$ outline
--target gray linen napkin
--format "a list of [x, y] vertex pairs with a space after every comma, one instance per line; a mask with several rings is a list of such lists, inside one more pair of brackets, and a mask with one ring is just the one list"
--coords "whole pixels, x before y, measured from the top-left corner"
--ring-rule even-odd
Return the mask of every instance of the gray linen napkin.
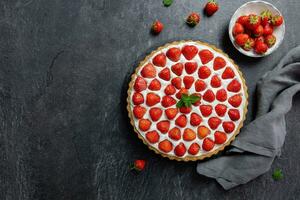
[[231, 146], [233, 147], [225, 155], [203, 162], [198, 163], [197, 168], [197, 173], [216, 179], [223, 188], [227, 190], [239, 185], [244, 184], [268, 171], [275, 157], [279, 155], [285, 139], [286, 133], [285, 115], [290, 109], [292, 105], [292, 98], [300, 89], [300, 45], [289, 52], [273, 70], [264, 75], [257, 85], [257, 93], [258, 103], [257, 114], [254, 120], [244, 127], [241, 132]]

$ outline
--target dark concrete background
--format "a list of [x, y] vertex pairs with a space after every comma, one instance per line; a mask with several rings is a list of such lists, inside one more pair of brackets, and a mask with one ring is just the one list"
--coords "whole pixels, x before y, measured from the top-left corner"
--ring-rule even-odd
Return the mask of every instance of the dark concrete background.
[[[299, 35], [300, 2], [296, 0], [281, 1], [277, 0], [271, 1], [284, 13], [287, 29], [285, 39], [279, 50], [266, 58], [256, 59], [245, 57], [234, 49], [227, 35], [227, 26], [232, 14], [246, 0], [219, 0], [221, 8], [217, 14], [210, 18], [203, 16], [200, 25], [191, 30], [184, 23], [185, 16], [192, 11], [202, 12], [205, 0], [174, 0], [174, 4], [168, 8], [162, 6], [161, 0], [0, 0], [0, 7], [0, 187], [0, 199], [10, 200], [59, 199], [215, 199], [300, 199], [300, 164], [299, 160], [300, 126], [300, 94], [294, 98], [293, 108], [286, 117], [288, 133], [282, 154], [274, 163], [271, 171], [247, 184], [225, 192], [214, 180], [196, 174], [196, 163], [179, 163], [162, 158], [149, 150], [138, 140], [128, 122], [125, 106], [126, 92], [130, 74], [145, 55], [157, 47], [173, 40], [188, 39], [201, 40], [215, 45], [230, 55], [242, 69], [250, 91], [248, 123], [255, 112], [254, 92], [256, 83], [261, 76], [270, 69], [292, 48], [299, 45]], [[136, 158], [148, 159], [147, 169], [138, 175], [127, 170], [131, 162]], [[165, 23], [165, 30], [157, 37], [149, 35], [149, 27], [156, 18]], [[285, 178], [278, 182], [272, 180], [271, 175], [274, 168], [282, 168]]]

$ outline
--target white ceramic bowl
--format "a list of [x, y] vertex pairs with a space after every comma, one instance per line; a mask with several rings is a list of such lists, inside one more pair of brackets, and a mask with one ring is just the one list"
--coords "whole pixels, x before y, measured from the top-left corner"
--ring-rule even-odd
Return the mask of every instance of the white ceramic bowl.
[[279, 27], [275, 27], [274, 30], [273, 35], [277, 36], [276, 37], [276, 42], [274, 46], [268, 49], [266, 53], [261, 55], [260, 54], [256, 54], [253, 50], [249, 51], [246, 51], [240, 47], [234, 42], [234, 38], [232, 34], [232, 29], [235, 23], [238, 18], [239, 17], [243, 15], [255, 14], [259, 15], [262, 11], [267, 10], [269, 10], [272, 14], [273, 15], [282, 15], [278, 9], [276, 7], [269, 3], [264, 1], [252, 1], [246, 3], [236, 10], [231, 19], [230, 22], [228, 32], [229, 30], [229, 36], [232, 43], [238, 51], [239, 51], [243, 54], [252, 57], [263, 57], [268, 55], [275, 51], [280, 45], [282, 42], [284, 37], [285, 31], [285, 22], [280, 26]]

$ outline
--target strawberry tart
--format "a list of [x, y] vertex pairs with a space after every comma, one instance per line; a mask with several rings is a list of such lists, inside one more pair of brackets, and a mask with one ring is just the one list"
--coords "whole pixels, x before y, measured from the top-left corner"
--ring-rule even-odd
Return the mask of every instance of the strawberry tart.
[[246, 115], [248, 102], [247, 88], [241, 73], [238, 68], [230, 58], [220, 50], [211, 45], [198, 41], [178, 41], [164, 45], [154, 51], [142, 61], [131, 78], [128, 91], [127, 106], [131, 123], [139, 138], [151, 149], [165, 157], [181, 161], [191, 161], [200, 160], [211, 156], [222, 150], [233, 141], [242, 126]]

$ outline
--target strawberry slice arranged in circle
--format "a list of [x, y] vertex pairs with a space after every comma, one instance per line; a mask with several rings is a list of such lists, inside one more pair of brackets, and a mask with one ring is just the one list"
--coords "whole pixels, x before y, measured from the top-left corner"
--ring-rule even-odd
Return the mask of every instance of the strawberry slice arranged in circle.
[[171, 129], [168, 134], [169, 138], [174, 139], [172, 140], [176, 140], [176, 141], [181, 139], [181, 132], [179, 128], [175, 127]]
[[138, 105], [136, 106], [134, 106], [133, 111], [134, 116], [138, 119], [144, 118], [142, 117], [145, 115], [146, 111], [147, 111], [145, 107]]
[[180, 142], [182, 143], [180, 143], [175, 147], [174, 151], [175, 155], [180, 156], [178, 157], [182, 157], [186, 152], [186, 148], [184, 144], [185, 143]]
[[166, 63], [166, 57], [164, 53], [161, 53], [157, 55], [153, 58], [152, 63], [157, 66], [160, 67], [165, 67]]
[[201, 121], [202, 123], [202, 118], [196, 113], [192, 113], [190, 117], [190, 123], [192, 126], [196, 126], [200, 125]]
[[239, 92], [241, 88], [241, 85], [238, 80], [235, 79], [233, 80], [228, 84], [227, 89], [228, 91], [233, 92]]
[[212, 106], [208, 105], [200, 105], [200, 109], [201, 113], [204, 117], [207, 117], [211, 115], [213, 107], [212, 109]]
[[171, 68], [172, 72], [178, 76], [181, 76], [183, 71], [184, 67], [182, 63], [178, 63], [174, 64]]
[[162, 79], [166, 81], [169, 81], [171, 77], [169, 68], [164, 68], [163, 70], [159, 72], [158, 76]]
[[164, 96], [162, 99], [161, 103], [163, 107], [168, 108], [166, 107], [170, 107], [176, 104], [176, 101], [173, 97], [169, 96]]
[[179, 48], [173, 47], [174, 48], [170, 48], [166, 53], [167, 57], [172, 61], [175, 62], [179, 61], [181, 54], [181, 50]]
[[195, 155], [199, 152], [200, 148], [199, 144], [195, 143], [192, 143], [189, 148], [188, 151], [189, 154], [194, 155]]
[[228, 112], [228, 114], [231, 120], [236, 121], [240, 119], [240, 114], [238, 109], [230, 109]]
[[214, 134], [214, 139], [216, 144], [221, 144], [225, 143], [227, 139], [227, 135], [223, 132], [219, 131], [216, 131]]
[[227, 93], [225, 89], [221, 89], [217, 91], [216, 95], [216, 99], [219, 101], [223, 102], [227, 100]]
[[239, 107], [241, 105], [242, 99], [241, 95], [239, 94], [237, 94], [233, 96], [228, 99], [228, 102], [234, 107]]
[[147, 83], [145, 79], [143, 77], [139, 76], [136, 78], [135, 84], [134, 82], [134, 87], [135, 91], [140, 92], [146, 89], [147, 87]]
[[145, 78], [154, 78], [156, 75], [156, 70], [154, 66], [150, 63], [148, 63], [148, 64], [144, 66], [141, 72], [141, 75]]
[[197, 80], [195, 83], [195, 90], [198, 92], [200, 92], [206, 89], [207, 85], [206, 84], [203, 80]]
[[181, 115], [175, 120], [175, 124], [180, 127], [185, 127], [187, 124], [187, 117], [183, 114]]
[[199, 53], [199, 56], [201, 60], [202, 64], [206, 64], [210, 62], [214, 57], [213, 53], [210, 51], [206, 49], [203, 50], [202, 49]]
[[225, 116], [227, 110], [227, 106], [223, 104], [218, 104], [215, 106], [215, 110], [218, 116], [222, 117]]
[[230, 79], [235, 77], [235, 74], [232, 68], [228, 67], [227, 66], [222, 74], [222, 78], [225, 79]]
[[213, 149], [215, 144], [214, 141], [209, 138], [205, 138], [203, 141], [202, 145], [202, 149], [206, 151], [209, 151]]
[[194, 141], [192, 140], [196, 139], [196, 134], [192, 129], [188, 128], [186, 128], [183, 133], [183, 139], [186, 141]]
[[133, 100], [134, 105], [139, 105], [143, 103], [144, 103], [144, 98], [142, 94], [140, 93], [135, 92], [132, 97], [132, 102]]
[[165, 113], [168, 119], [171, 120], [175, 118], [178, 112], [178, 109], [176, 108], [169, 108], [165, 110]]
[[212, 75], [211, 81], [211, 85], [213, 88], [217, 88], [221, 86], [221, 79], [217, 76], [219, 75], [214, 75], [213, 77]]
[[163, 120], [165, 121], [161, 121], [156, 124], [158, 130], [162, 133], [167, 133], [169, 130], [170, 126], [170, 122], [167, 120]]
[[226, 66], [226, 61], [221, 57], [217, 57], [214, 59], [213, 68], [214, 70], [218, 70], [221, 69]]
[[185, 70], [187, 74], [192, 74], [193, 73], [197, 70], [198, 64], [195, 62], [186, 62], [185, 65]]
[[153, 144], [158, 142], [160, 137], [157, 131], [153, 130], [155, 131], [150, 131], [146, 133], [146, 138], [149, 142]]
[[166, 139], [162, 141], [161, 141], [158, 146], [158, 148], [162, 151], [166, 153], [170, 152], [173, 148], [173, 147], [172, 143], [168, 140]]
[[208, 102], [213, 102], [215, 100], [215, 96], [212, 90], [208, 89], [205, 93], [204, 92], [203, 99]]
[[153, 91], [157, 91], [161, 89], [161, 84], [157, 79], [153, 79], [150, 83], [148, 87], [149, 89]]
[[226, 133], [230, 133], [234, 131], [235, 127], [235, 124], [233, 122], [229, 121], [224, 121], [226, 122], [223, 122], [222, 126], [224, 130]]
[[214, 130], [218, 128], [218, 127], [221, 123], [222, 121], [217, 117], [211, 117], [210, 119], [209, 117], [208, 123], [210, 127], [210, 128]]
[[182, 53], [187, 60], [190, 60], [194, 58], [198, 52], [198, 48], [196, 46], [192, 45], [185, 45], [182, 49]]
[[149, 106], [153, 106], [160, 102], [160, 96], [155, 93], [154, 93], [151, 92], [147, 94], [146, 99], [146, 104]]
[[154, 121], [158, 121], [162, 115], [162, 111], [163, 112], [160, 108], [156, 107], [154, 107], [150, 109], [149, 112], [150, 116], [153, 122]]
[[204, 79], [208, 78], [211, 74], [211, 70], [206, 66], [201, 66], [198, 71], [198, 75], [200, 79]]
[[182, 81], [180, 77], [176, 77], [171, 80], [171, 84], [175, 87], [177, 88], [175, 89], [181, 89], [182, 85], [181, 87], [181, 83]]
[[190, 89], [194, 82], [194, 77], [192, 76], [186, 76], [183, 78], [183, 82], [184, 84], [186, 89]]

